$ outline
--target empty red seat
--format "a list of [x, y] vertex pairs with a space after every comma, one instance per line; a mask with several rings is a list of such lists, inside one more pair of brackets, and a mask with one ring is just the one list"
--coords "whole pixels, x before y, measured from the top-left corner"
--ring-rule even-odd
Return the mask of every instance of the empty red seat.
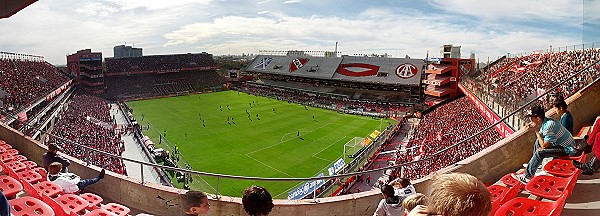
[[9, 154], [6, 152], [1, 154], [0, 155], [0, 160], [4, 162], [8, 162], [12, 160], [13, 160], [13, 155]]
[[30, 169], [33, 169], [37, 167], [38, 166], [37, 163], [36, 163], [32, 161], [27, 160], [23, 161], [20, 161], [24, 164]]
[[130, 209], [128, 207], [115, 203], [109, 203], [107, 204], [102, 206], [101, 208], [108, 211], [120, 216], [128, 215], [130, 213]]
[[85, 216], [116, 216], [116, 214], [115, 214], [103, 209], [96, 209], [94, 210], [89, 212], [84, 215]]
[[80, 195], [84, 200], [88, 201], [88, 206], [86, 209], [90, 210], [95, 209], [97, 209], [101, 207], [100, 203], [101, 204], [103, 200], [103, 198], [95, 194], [91, 193], [85, 193]]
[[6, 151], [6, 149], [2, 147], [0, 147], [0, 154], [7, 152]]
[[19, 161], [14, 160], [5, 163], [6, 168], [8, 168], [14, 171], [15, 172], [19, 172], [24, 170], [28, 167], [26, 165]]
[[27, 169], [16, 173], [16, 176], [17, 174], [19, 180], [26, 181], [33, 184], [34, 183], [36, 183], [42, 181], [42, 176], [38, 173], [32, 170]]
[[6, 152], [5, 153], [12, 155], [16, 155], [20, 152], [18, 150], [14, 149], [10, 148], [12, 149], [6, 149]]
[[42, 167], [37, 167], [33, 169], [35, 171], [39, 173], [42, 177], [44, 181], [47, 179], [47, 171]]
[[22, 162], [27, 160], [27, 157], [26, 157], [22, 155], [16, 154], [18, 155], [13, 155], [13, 160], [19, 161]]
[[9, 176], [4, 175], [0, 176], [0, 189], [4, 194], [7, 198], [13, 198], [15, 195], [23, 190], [23, 187], [19, 181], [14, 178], [10, 176]]
[[30, 183], [26, 181], [22, 180], [19, 182], [21, 182], [25, 192], [31, 196], [41, 200], [42, 199], [41, 192], [40, 192]]
[[45, 195], [42, 195], [42, 201], [44, 202], [52, 208], [56, 216], [75, 216], [78, 215], [74, 212], [67, 211], [65, 210], [69, 210], [62, 207], [57, 201]]
[[53, 199], [63, 208], [65, 212], [71, 215], [73, 211], [73, 213], [77, 213], [84, 212], [88, 205], [88, 202], [82, 198], [76, 195], [72, 194], [65, 194]]
[[55, 215], [53, 210], [50, 206], [36, 198], [30, 196], [26, 196], [11, 200], [9, 202], [11, 209], [11, 215], [14, 216], [53, 216]]
[[511, 176], [512, 173], [509, 173], [507, 174], [501, 178], [501, 180], [504, 184], [509, 186], [512, 187], [518, 187], [522, 188], [525, 186], [522, 183]]
[[543, 169], [548, 173], [556, 176], [567, 177], [574, 175], [576, 173], [577, 169], [578, 168], [574, 167], [571, 160], [561, 159], [553, 159], [544, 166]]
[[56, 196], [64, 194], [62, 187], [52, 182], [48, 181], [45, 181], [34, 184], [33, 185], [34, 189], [43, 195], [45, 195], [51, 197], [56, 197]]
[[567, 178], [543, 175], [539, 176], [534, 176], [528, 183], [525, 187], [527, 191], [536, 196], [541, 197], [548, 199], [556, 200], [560, 198], [567, 191], [571, 191], [575, 184], [576, 183], [578, 174], [580, 172], [579, 170], [576, 174], [571, 177]]
[[496, 201], [501, 205], [508, 201], [509, 200], [517, 196], [520, 191], [520, 187], [506, 187], [498, 185], [493, 185], [489, 187], [488, 188], [492, 196], [492, 202], [496, 202]]
[[0, 148], [1, 147], [7, 150], [10, 149], [12, 149], [12, 146], [6, 143], [2, 144], [0, 144]]
[[557, 201], [551, 202], [546, 202], [524, 198], [520, 197], [510, 200], [499, 208], [494, 215], [497, 216], [513, 216], [530, 215], [559, 216], [563, 210], [568, 193], [564, 193]]

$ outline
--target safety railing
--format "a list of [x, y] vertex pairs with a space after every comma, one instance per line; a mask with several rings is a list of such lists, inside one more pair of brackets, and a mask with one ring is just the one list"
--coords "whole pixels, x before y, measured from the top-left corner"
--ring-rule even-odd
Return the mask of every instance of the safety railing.
[[[152, 163], [119, 156], [83, 145], [64, 138], [55, 136], [45, 131], [39, 131], [45, 133], [49, 136], [53, 136], [60, 140], [77, 146], [88, 154], [93, 152], [103, 154], [139, 165], [142, 178], [142, 185], [146, 182], [143, 176], [143, 171], [145, 166], [176, 172], [180, 172], [195, 176], [201, 176], [203, 183], [198, 187], [191, 187], [196, 190], [201, 190], [221, 197], [222, 191], [233, 188], [232, 185], [260, 185], [265, 182], [273, 182], [267, 189], [278, 192], [272, 194], [278, 198], [285, 197], [285, 193], [290, 191], [292, 187], [301, 184], [306, 181], [310, 182], [299, 189], [301, 190], [310, 190], [311, 184], [320, 180], [344, 179], [350, 177], [359, 175], [370, 174], [377, 172], [382, 172], [389, 169], [399, 169], [405, 166], [426, 161], [435, 161], [440, 155], [445, 153], [454, 148], [460, 148], [474, 138], [493, 128], [500, 123], [518, 114], [536, 104], [538, 100], [548, 95], [573, 79], [575, 79], [597, 63], [594, 63], [574, 73], [567, 78], [538, 96], [532, 100], [527, 101], [519, 107], [510, 112], [506, 111], [506, 115], [497, 122], [474, 134], [456, 143], [420, 159], [415, 161], [400, 163], [395, 165], [361, 171], [350, 171], [346, 173], [335, 174], [330, 176], [304, 177], [271, 177], [241, 176], [237, 175], [213, 173], [160, 165]], [[597, 78], [589, 83], [595, 83], [600, 80]], [[89, 158], [83, 158], [84, 161], [89, 161]], [[241, 190], [236, 194], [241, 195]]]

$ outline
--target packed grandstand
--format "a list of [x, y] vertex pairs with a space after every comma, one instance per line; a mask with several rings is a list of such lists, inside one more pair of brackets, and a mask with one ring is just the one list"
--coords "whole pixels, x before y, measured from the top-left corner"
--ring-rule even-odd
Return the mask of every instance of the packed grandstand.
[[[292, 73], [288, 67], [296, 67], [293, 57], [286, 57], [291, 63], [287, 66], [278, 65], [273, 56], [258, 56], [253, 63], [249, 64], [247, 72], [254, 74], [256, 80], [235, 84], [230, 88], [256, 95], [348, 113], [381, 117], [391, 117], [401, 120], [375, 151], [358, 170], [363, 171], [379, 168], [374, 166], [376, 161], [386, 161], [386, 165], [408, 164], [383, 174], [386, 178], [377, 180], [378, 185], [386, 184], [398, 178], [417, 180], [472, 156], [501, 140], [503, 136], [495, 130], [489, 130], [460, 145], [455, 144], [492, 125], [468, 97], [461, 97], [449, 100], [423, 112], [415, 112], [411, 90], [402, 83], [383, 80], [394, 76], [377, 73], [342, 79], [337, 75], [343, 67], [364, 67], [364, 65], [346, 65], [344, 59], [319, 59], [305, 71]], [[210, 55], [188, 55], [184, 54], [132, 59], [107, 59], [106, 93], [99, 95], [92, 95], [71, 86], [65, 87], [65, 83], [70, 83], [71, 78], [45, 61], [7, 58], [0, 61], [2, 104], [2, 120], [32, 136], [34, 132], [47, 129], [51, 136], [38, 137], [46, 144], [56, 144], [67, 154], [119, 174], [127, 175], [127, 168], [120, 158], [104, 154], [122, 155], [124, 148], [120, 136], [124, 131], [116, 126], [115, 118], [110, 113], [111, 103], [124, 99], [162, 97], [225, 89], [226, 78], [214, 71], [215, 65]], [[516, 104], [505, 108], [515, 110], [519, 104], [507, 101], [521, 101], [533, 94], [549, 89], [585, 67], [584, 72], [567, 81], [551, 94], [568, 97], [598, 78], [598, 50], [594, 48], [554, 53], [533, 53], [527, 56], [511, 58], [503, 57], [482, 72], [478, 77], [465, 77], [465, 86], [472, 91], [478, 92], [484, 89], [488, 96], [503, 104]], [[371, 179], [371, 174], [351, 177], [341, 182], [332, 178], [327, 186], [341, 185], [332, 195], [360, 192], [360, 186], [366, 178]], [[418, 123], [409, 128], [408, 142], [398, 143], [399, 129], [404, 126], [408, 119], [415, 119]], [[405, 99], [394, 100], [398, 95], [388, 91], [394, 88], [407, 88]], [[70, 98], [61, 100], [69, 105], [59, 107], [52, 100], [62, 93], [69, 94]], [[56, 122], [51, 126], [39, 126], [38, 123], [57, 116]], [[395, 151], [389, 157], [378, 154], [387, 149]], [[136, 66], [144, 61], [151, 61], [155, 63], [142, 67]], [[84, 145], [104, 152], [89, 151], [78, 145]], [[550, 106], [551, 98], [539, 101], [546, 106]], [[387, 60], [366, 58], [368, 63]], [[435, 160], [427, 159], [430, 155], [437, 155]], [[57, 112], [52, 116], [41, 112]], [[361, 81], [362, 76], [374, 76]], [[272, 71], [264, 71], [269, 64]], [[37, 117], [32, 122], [27, 116]], [[318, 67], [319, 71], [311, 71], [313, 67]], [[188, 56], [201, 57], [190, 60]], [[482, 83], [493, 83], [489, 87]]]

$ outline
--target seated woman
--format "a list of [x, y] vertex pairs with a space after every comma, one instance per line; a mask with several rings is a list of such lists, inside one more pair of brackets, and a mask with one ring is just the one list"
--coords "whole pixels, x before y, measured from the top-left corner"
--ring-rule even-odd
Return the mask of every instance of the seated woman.
[[66, 193], [72, 193], [83, 192], [86, 187], [93, 184], [97, 183], [100, 179], [104, 179], [105, 171], [103, 168], [100, 173], [97, 177], [90, 179], [86, 179], [82, 180], [78, 175], [71, 173], [61, 173], [62, 163], [54, 162], [49, 165], [48, 170], [48, 179], [54, 183], [62, 187], [63, 191]]
[[592, 147], [592, 152], [594, 152], [594, 156], [586, 163], [582, 163], [578, 161], [574, 160], [572, 162], [575, 167], [582, 170], [582, 174], [587, 175], [593, 175], [600, 167], [600, 162], [598, 158], [600, 154], [600, 117], [594, 124], [592, 131], [588, 136], [586, 140], [588, 146]]

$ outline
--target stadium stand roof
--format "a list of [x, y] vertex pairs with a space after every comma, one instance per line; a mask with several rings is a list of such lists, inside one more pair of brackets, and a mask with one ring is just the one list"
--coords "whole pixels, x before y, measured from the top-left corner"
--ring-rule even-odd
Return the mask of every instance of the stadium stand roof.
[[355, 57], [351, 56], [335, 57], [292, 56], [263, 55], [259, 55], [247, 66], [246, 71], [253, 72], [312, 78], [357, 82], [389, 84], [396, 85], [419, 85], [424, 63], [422, 59], [395, 58], [365, 57]]
[[0, 2], [0, 19], [5, 18], [7, 18], [15, 14], [21, 10], [37, 1], [38, 0], [3, 0], [1, 1]]

